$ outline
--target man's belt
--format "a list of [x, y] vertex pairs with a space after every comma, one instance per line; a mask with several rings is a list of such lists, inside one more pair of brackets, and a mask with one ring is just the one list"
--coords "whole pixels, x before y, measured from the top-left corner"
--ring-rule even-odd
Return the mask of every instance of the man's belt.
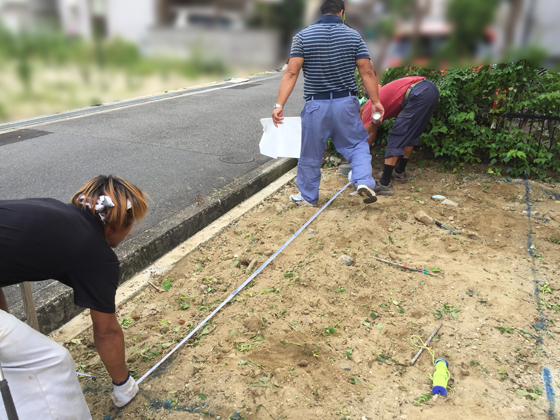
[[406, 92], [404, 96], [404, 101], [408, 100], [409, 96], [411, 92], [412, 88], [419, 84], [423, 82], [428, 79], [423, 79], [419, 81], [410, 85]]
[[311, 100], [325, 100], [336, 99], [351, 96], [357, 96], [357, 92], [349, 91], [340, 91], [336, 92], [327, 92], [314, 95], [311, 95], [310, 101]]

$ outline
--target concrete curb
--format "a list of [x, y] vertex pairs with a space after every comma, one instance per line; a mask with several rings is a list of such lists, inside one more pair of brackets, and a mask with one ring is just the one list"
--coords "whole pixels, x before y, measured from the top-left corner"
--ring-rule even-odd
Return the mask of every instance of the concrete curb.
[[[281, 159], [270, 161], [226, 186], [222, 190], [204, 198], [204, 200], [179, 212], [150, 229], [124, 243], [117, 251], [121, 263], [120, 284], [128, 280], [167, 253], [247, 199], [289, 171], [296, 166], [296, 159]], [[73, 290], [55, 281], [43, 291], [40, 296], [35, 297], [35, 301], [41, 332], [47, 334], [57, 329], [82, 312], [84, 309], [73, 304]], [[13, 308], [12, 313], [20, 319], [24, 318], [22, 308]]]

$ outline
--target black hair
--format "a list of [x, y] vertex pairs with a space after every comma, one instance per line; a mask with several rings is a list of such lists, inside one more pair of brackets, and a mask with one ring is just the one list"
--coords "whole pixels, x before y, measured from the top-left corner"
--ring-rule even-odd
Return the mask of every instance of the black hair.
[[323, 15], [328, 14], [332, 14], [336, 15], [337, 14], [341, 11], [345, 11], [345, 5], [344, 0], [326, 0], [321, 7], [321, 11]]

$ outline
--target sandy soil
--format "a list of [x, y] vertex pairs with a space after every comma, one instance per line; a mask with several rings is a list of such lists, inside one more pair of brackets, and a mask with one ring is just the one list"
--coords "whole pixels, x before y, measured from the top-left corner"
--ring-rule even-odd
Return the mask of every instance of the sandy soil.
[[[277, 419], [525, 419], [546, 418], [551, 405], [543, 388], [542, 370], [545, 366], [553, 371], [552, 386], [557, 389], [560, 353], [556, 339], [560, 339], [558, 266], [560, 222], [560, 188], [531, 182], [529, 200], [534, 215], [528, 218], [525, 181], [499, 181], [480, 174], [453, 175], [428, 168], [414, 168], [409, 183], [395, 186], [396, 194], [366, 206], [347, 190], [245, 289], [161, 369], [141, 386], [141, 394], [123, 410], [116, 410], [109, 397], [111, 385], [95, 351], [91, 332], [67, 344], [79, 366], [100, 379], [82, 381], [94, 419], [182, 419], [186, 418]], [[287, 197], [297, 190], [292, 182], [176, 265], [169, 275], [154, 281], [159, 285], [170, 286], [168, 293], [151, 288], [119, 309], [118, 315], [125, 329], [128, 365], [140, 377], [231, 293], [318, 210], [310, 207], [293, 208]], [[431, 397], [432, 357], [425, 351], [414, 366], [409, 364], [417, 349], [410, 344], [411, 335], [419, 335], [425, 339], [441, 321], [443, 326], [433, 343], [434, 356], [448, 359], [451, 378], [448, 397]], [[332, 169], [324, 169], [320, 206], [346, 184], [346, 178]], [[455, 236], [433, 224], [425, 225], [414, 218], [420, 210], [464, 235]], [[438, 277], [404, 270], [373, 260], [374, 255], [435, 273]], [[458, 203], [458, 207], [446, 206], [430, 198], [439, 193]], [[354, 259], [349, 267], [340, 260], [343, 255]]]

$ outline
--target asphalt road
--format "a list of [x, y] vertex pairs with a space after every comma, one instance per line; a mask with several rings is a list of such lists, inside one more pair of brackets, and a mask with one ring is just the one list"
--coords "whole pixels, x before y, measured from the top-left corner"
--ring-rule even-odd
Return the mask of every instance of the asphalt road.
[[[281, 76], [276, 74], [266, 78], [260, 78], [242, 85], [147, 103], [34, 126], [17, 133], [0, 133], [0, 199], [18, 199], [36, 197], [50, 197], [66, 202], [88, 180], [100, 174], [114, 174], [134, 183], [150, 195], [152, 200], [147, 217], [133, 229], [131, 238], [191, 205], [197, 200], [224, 186], [268, 161], [267, 157], [260, 155], [258, 144], [262, 134], [260, 119], [270, 117], [275, 103]], [[285, 116], [298, 116], [303, 106], [303, 82], [301, 77], [285, 111]], [[9, 305], [21, 305], [20, 293], [15, 286], [4, 289]], [[48, 281], [31, 284], [35, 295], [48, 286]]]

